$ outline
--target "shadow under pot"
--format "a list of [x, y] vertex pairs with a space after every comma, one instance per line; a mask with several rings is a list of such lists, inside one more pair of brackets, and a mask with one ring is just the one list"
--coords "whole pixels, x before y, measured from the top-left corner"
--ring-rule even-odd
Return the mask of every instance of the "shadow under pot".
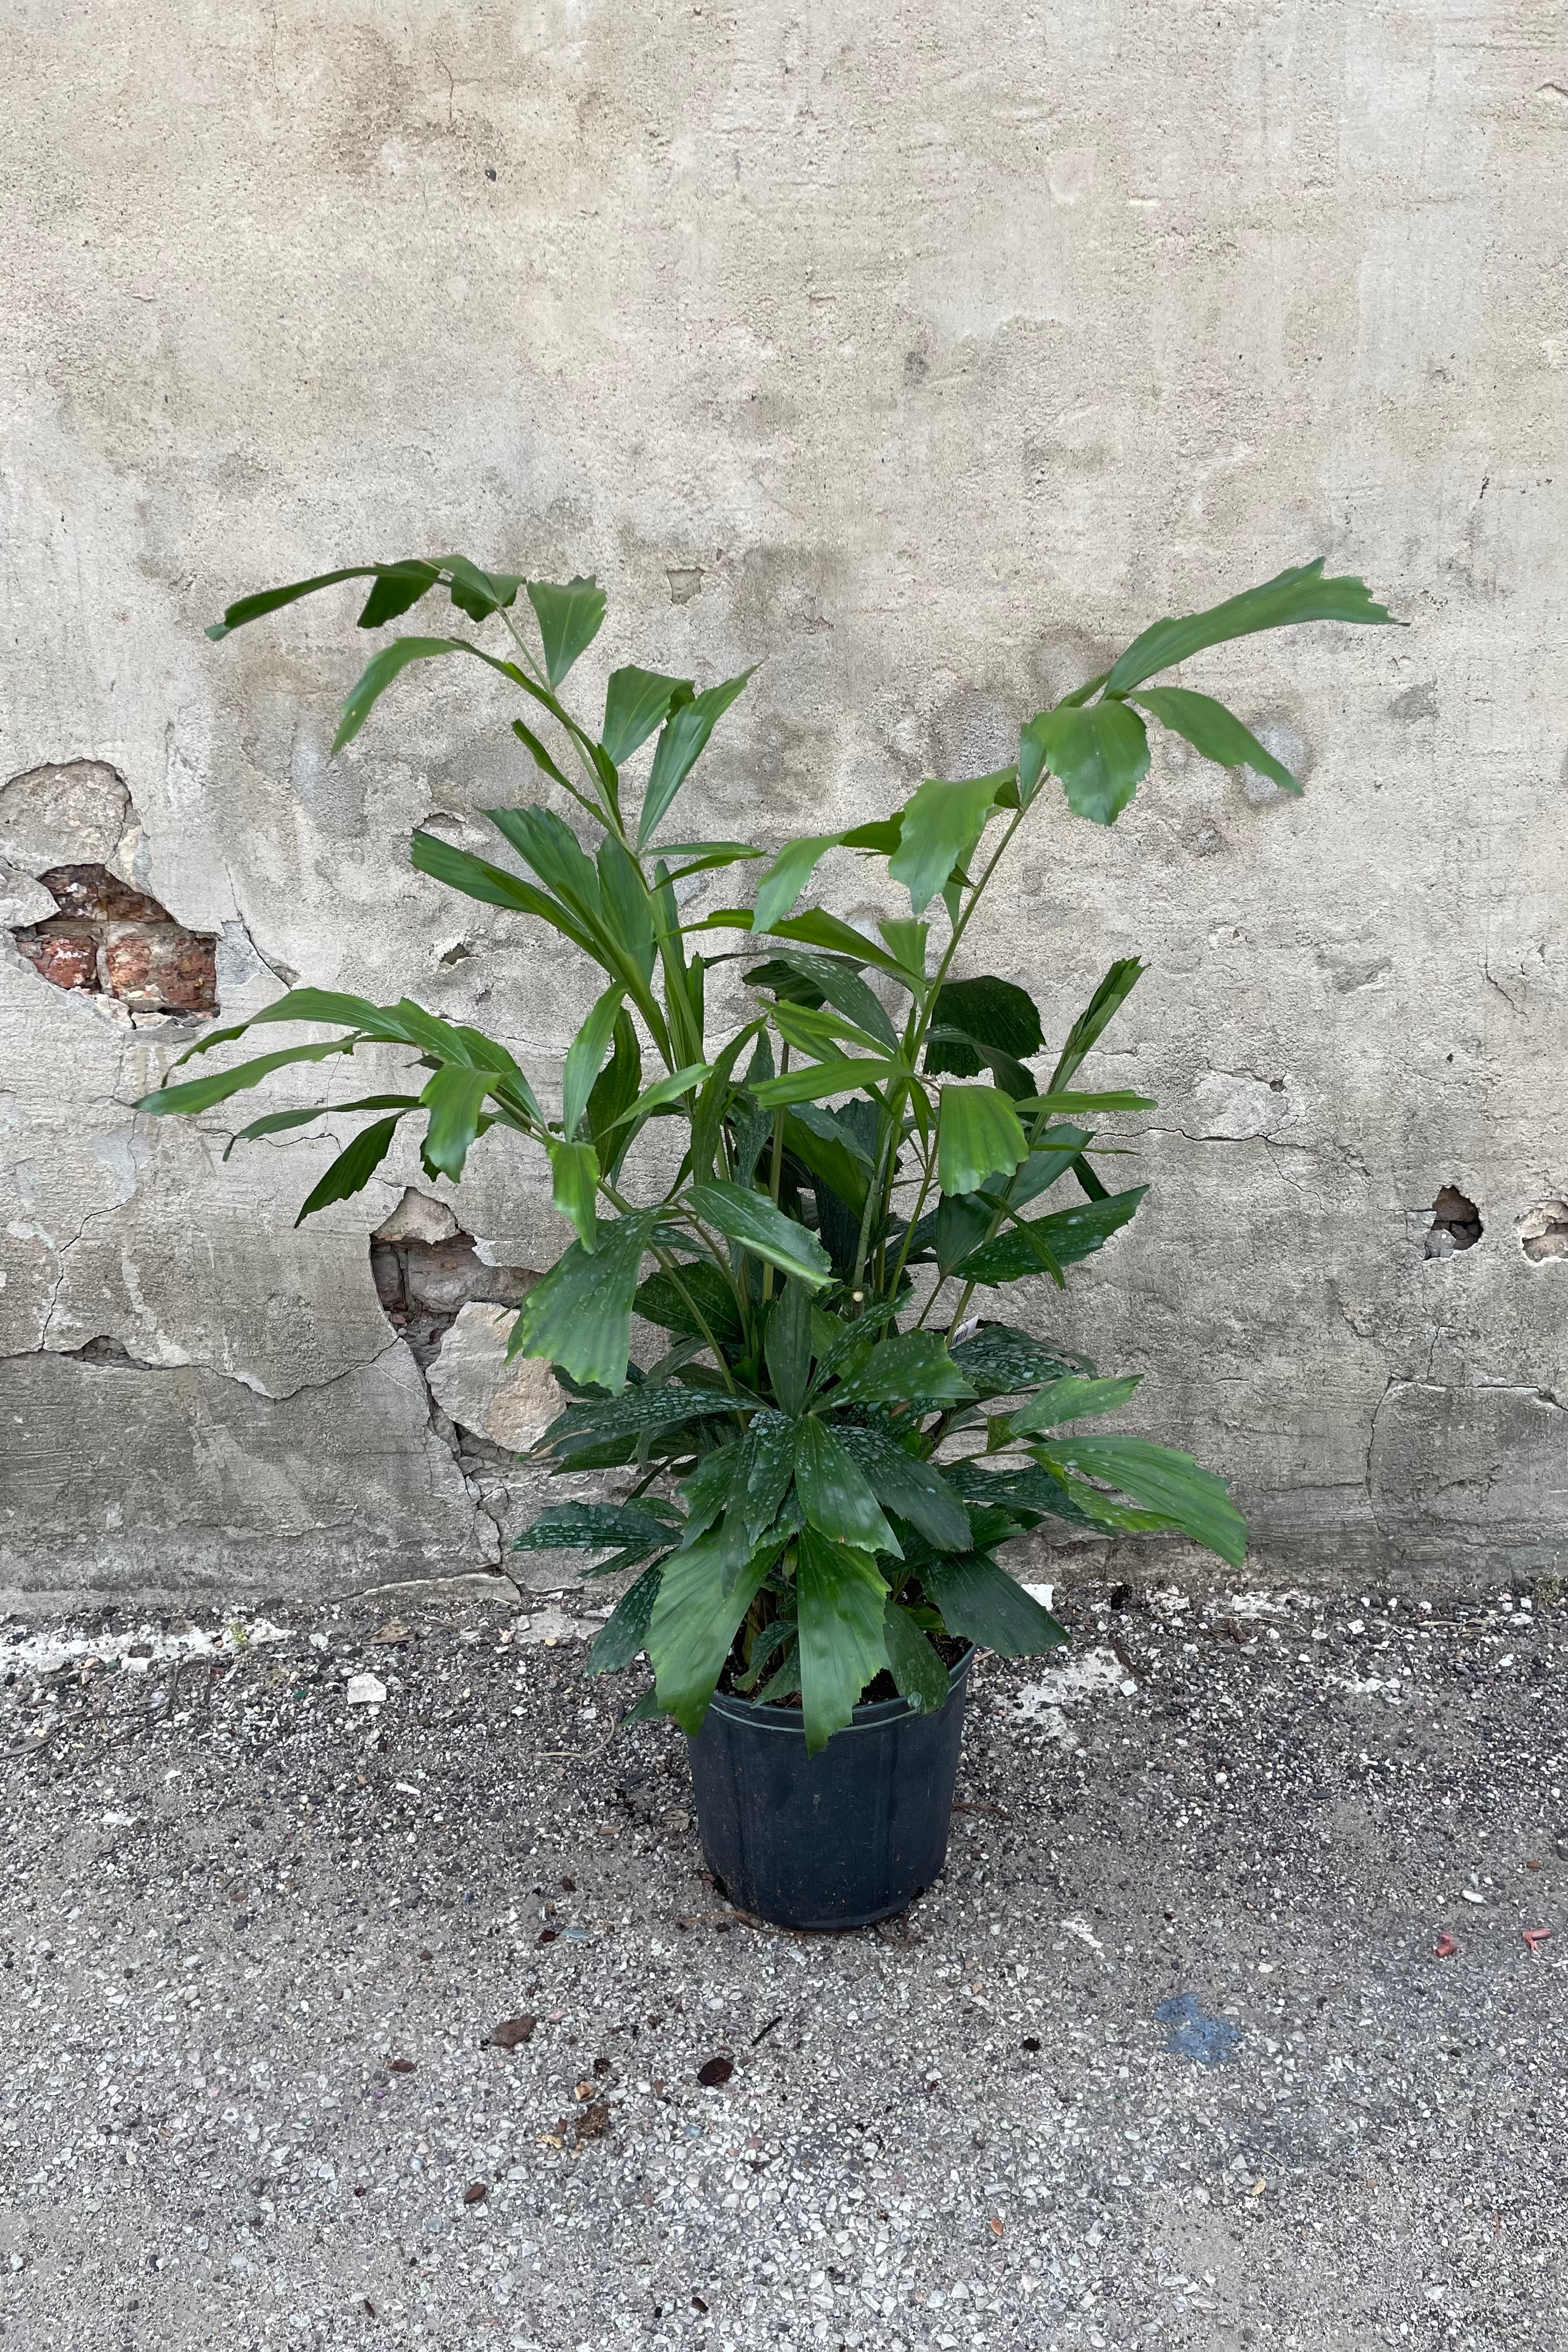
[[710, 1867], [735, 1906], [781, 1926], [819, 1930], [859, 1927], [898, 1914], [939, 1877], [945, 1859], [973, 1653], [972, 1648], [950, 1670], [947, 1699], [935, 1713], [917, 1711], [902, 1698], [863, 1704], [815, 1757], [807, 1757], [802, 1712], [716, 1691], [699, 1735], [688, 1740], [699, 1826]]

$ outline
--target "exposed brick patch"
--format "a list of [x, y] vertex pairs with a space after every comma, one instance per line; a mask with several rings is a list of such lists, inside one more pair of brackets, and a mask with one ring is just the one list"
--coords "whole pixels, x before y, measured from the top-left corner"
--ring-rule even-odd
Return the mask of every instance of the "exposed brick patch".
[[97, 939], [88, 928], [54, 921], [16, 933], [17, 950], [44, 979], [63, 989], [93, 992], [99, 989], [97, 964]]
[[43, 873], [38, 879], [55, 899], [61, 917], [94, 922], [110, 920], [168, 924], [172, 919], [156, 900], [121, 880], [100, 864], [61, 866]]
[[59, 908], [58, 915], [12, 934], [17, 950], [46, 981], [67, 990], [111, 997], [133, 1012], [205, 1013], [216, 1010], [216, 935], [193, 932], [174, 920], [157, 900], [122, 882], [100, 864], [55, 867], [38, 877]]
[[106, 928], [100, 950], [100, 970], [105, 991], [138, 1010], [211, 1011], [216, 1007], [215, 940], [190, 932], [171, 922], [157, 924], [114, 923]]

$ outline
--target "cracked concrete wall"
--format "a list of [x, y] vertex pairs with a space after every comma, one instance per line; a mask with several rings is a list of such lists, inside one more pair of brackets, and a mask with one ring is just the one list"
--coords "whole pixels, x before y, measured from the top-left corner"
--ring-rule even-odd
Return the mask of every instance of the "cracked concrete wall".
[[[549, 576], [597, 567], [614, 603], [584, 688], [625, 657], [709, 677], [764, 664], [687, 795], [691, 827], [782, 838], [881, 809], [924, 773], [969, 773], [1006, 758], [1016, 721], [1152, 614], [1226, 592], [1314, 551], [1368, 575], [1409, 631], [1260, 640], [1190, 666], [1310, 774], [1301, 804], [1169, 751], [1111, 835], [1046, 804], [973, 945], [976, 961], [1031, 986], [1056, 1036], [1110, 959], [1137, 950], [1152, 962], [1100, 1072], [1160, 1097], [1127, 1162], [1155, 1187], [1141, 1221], [1031, 1318], [1148, 1379], [1140, 1421], [1231, 1472], [1267, 1561], [1289, 1572], [1529, 1574], [1563, 1559], [1566, 1260], [1526, 1252], [1564, 1196], [1563, 326], [1554, 305], [1568, 98], [1559, 22], [1536, 7], [1289, 0], [1156, 11], [1128, 5], [682, 8], [289, 0], [247, 14], [84, 0], [8, 13], [3, 259], [5, 681], [0, 780], [63, 772], [56, 820], [0, 847], [6, 924], [37, 921], [39, 874], [96, 861], [218, 944], [218, 997], [232, 1019], [297, 975], [484, 1021], [548, 1081], [593, 984], [517, 921], [447, 896], [405, 865], [416, 823], [478, 840], [472, 812], [528, 784], [488, 687], [437, 675], [408, 685], [337, 763], [325, 751], [355, 655], [349, 603], [304, 606], [216, 648], [200, 632], [231, 594], [345, 561], [452, 546]], [[0, 947], [0, 1586], [10, 1591], [310, 1592], [497, 1559], [496, 1438], [449, 1423], [375, 1293], [367, 1239], [420, 1175], [403, 1153], [366, 1195], [293, 1231], [292, 1213], [332, 1147], [285, 1137], [223, 1160], [227, 1121], [150, 1126], [127, 1109], [193, 1029], [66, 993]], [[450, 1205], [492, 1265], [537, 1268], [561, 1239], [538, 1171], [489, 1146]], [[1428, 1213], [1445, 1184], [1479, 1208], [1478, 1245], [1426, 1259]], [[825, 901], [864, 915], [863, 876], [838, 868]]]

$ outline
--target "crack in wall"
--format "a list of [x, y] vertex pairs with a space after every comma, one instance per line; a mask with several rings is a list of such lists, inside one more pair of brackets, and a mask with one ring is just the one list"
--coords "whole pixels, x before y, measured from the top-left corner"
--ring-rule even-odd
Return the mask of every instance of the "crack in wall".
[[490, 1566], [499, 1569], [503, 1554], [503, 1526], [493, 1497], [506, 1491], [510, 1454], [486, 1435], [453, 1420], [438, 1403], [429, 1374], [464, 1307], [476, 1304], [505, 1307], [520, 1305], [535, 1277], [531, 1270], [486, 1265], [474, 1236], [459, 1229], [449, 1206], [409, 1187], [393, 1213], [370, 1238], [371, 1266], [382, 1308], [408, 1347], [426, 1387], [430, 1429], [449, 1450], [477, 1516], [489, 1534], [479, 1545]]
[[[1568, 1414], [1568, 1404], [1552, 1390], [1535, 1383], [1479, 1379], [1454, 1383], [1390, 1373], [1371, 1416], [1365, 1449], [1363, 1483], [1369, 1514], [1381, 1543], [1388, 1538], [1377, 1507], [1373, 1460], [1379, 1420], [1394, 1393], [1413, 1391], [1449, 1401], [1479, 1394], [1521, 1398], [1554, 1412]], [[1513, 1474], [1513, 1465], [1505, 1447], [1500, 1446], [1485, 1466], [1473, 1472], [1447, 1474], [1441, 1465], [1423, 1469], [1425, 1490], [1437, 1496], [1468, 1493], [1477, 1496], [1483, 1509], [1489, 1506], [1500, 1480]]]
[[1380, 1543], [1386, 1540], [1385, 1532], [1378, 1512], [1373, 1486], [1373, 1458], [1378, 1421], [1394, 1388], [1403, 1384], [1399, 1375], [1388, 1374], [1383, 1392], [1373, 1411], [1370, 1421], [1364, 1457], [1364, 1489], [1368, 1511]]
[[1466, 1388], [1478, 1392], [1508, 1394], [1527, 1397], [1556, 1412], [1568, 1412], [1568, 1405], [1552, 1390], [1537, 1385], [1491, 1381], [1474, 1381], [1466, 1384]]
[[[500, 1572], [504, 1553], [502, 1525], [468, 1468], [475, 1443], [452, 1423], [431, 1397], [423, 1367], [416, 1361], [426, 1400], [428, 1427], [452, 1457], [475, 1517], [476, 1550], [489, 1571]], [[211, 1366], [150, 1364], [137, 1358], [118, 1339], [97, 1334], [77, 1347], [48, 1351], [57, 1360], [71, 1362], [112, 1378], [126, 1373], [164, 1374], [180, 1371], [216, 1371], [220, 1378], [237, 1378]], [[272, 1532], [279, 1542], [352, 1531], [358, 1523], [351, 1507], [337, 1516], [314, 1518], [307, 1529], [278, 1526]], [[320, 1385], [318, 1393], [325, 1399], [335, 1386], [355, 1378], [408, 1343], [395, 1333], [377, 1353], [363, 1363], [349, 1366]], [[433, 1501], [440, 1498], [434, 1462], [426, 1465], [426, 1487]], [[507, 1458], [500, 1448], [487, 1448], [500, 1463]]]
[[228, 883], [230, 898], [236, 908], [235, 920], [251, 953], [261, 965], [290, 990], [299, 984], [300, 973], [293, 967], [269, 955], [259, 943], [241, 907], [240, 895], [236, 885], [232, 868], [226, 856], [223, 862], [224, 872]]
[[1436, 1321], [1431, 1328], [1425, 1372], [1426, 1384], [1434, 1385], [1433, 1377], [1436, 1348], [1448, 1334], [1449, 1327]]
[[88, 1212], [73, 1235], [60, 1244], [49, 1244], [56, 1253], [57, 1269], [38, 1337], [31, 1349], [23, 1352], [55, 1352], [72, 1353], [76, 1350], [54, 1350], [47, 1348], [49, 1334], [54, 1326], [56, 1309], [69, 1270], [69, 1255], [81, 1244], [89, 1227], [96, 1223], [116, 1214], [126, 1203], [117, 1201], [104, 1207]]
[[1491, 971], [1489, 961], [1483, 961], [1483, 978], [1486, 984], [1500, 996], [1515, 1017], [1522, 1017], [1524, 1007], [1514, 999]]
[[176, 1360], [157, 1361], [134, 1355], [125, 1342], [110, 1334], [96, 1332], [69, 1346], [45, 1348], [40, 1340], [28, 1349], [15, 1351], [14, 1361], [25, 1355], [45, 1355], [56, 1360], [88, 1361], [118, 1365], [132, 1370], [152, 1373], [195, 1372], [230, 1381], [267, 1402], [282, 1404], [307, 1391], [323, 1397], [342, 1381], [372, 1370], [397, 1349], [402, 1339], [395, 1333], [373, 1353], [346, 1365], [318, 1381], [300, 1381], [295, 1388], [281, 1394], [264, 1388], [252, 1375], [209, 1360], [183, 1355]]
[[1267, 1130], [1252, 1130], [1237, 1135], [1193, 1131], [1178, 1126], [1153, 1126], [1142, 1129], [1117, 1130], [1130, 1139], [1158, 1139], [1178, 1135], [1192, 1144], [1226, 1146], [1259, 1145], [1268, 1151], [1292, 1152], [1310, 1160], [1331, 1158], [1370, 1183], [1373, 1172], [1354, 1147], [1340, 1139], [1325, 1139], [1306, 1144]]
[[[468, 1465], [480, 1457], [470, 1453], [465, 1440], [472, 1444], [472, 1433], [462, 1431], [437, 1405], [421, 1367], [428, 1405], [428, 1421], [431, 1431], [448, 1449], [476, 1517], [476, 1535], [481, 1520], [489, 1532], [489, 1539], [479, 1537], [479, 1553], [490, 1568], [500, 1570], [504, 1555], [504, 1538], [500, 1517], [492, 1505], [477, 1473]], [[506, 1458], [498, 1447], [494, 1451], [499, 1461]]]
[[65, 1327], [57, 1311], [69, 1271], [69, 1259], [94, 1223], [117, 1216], [127, 1203], [116, 1202], [87, 1213], [75, 1233], [58, 1243], [39, 1227], [38, 1234], [57, 1257], [56, 1270], [37, 1335], [27, 1346], [5, 1351], [11, 1360], [33, 1354], [76, 1358], [93, 1345], [123, 1349], [127, 1361], [139, 1369], [154, 1371], [191, 1369], [231, 1381], [266, 1400], [280, 1403], [308, 1389], [324, 1393], [339, 1381], [373, 1367], [397, 1346], [403, 1335], [395, 1330], [380, 1348], [316, 1380], [302, 1372], [290, 1389], [268, 1389], [254, 1372], [205, 1356], [192, 1355], [181, 1343], [163, 1335], [132, 1286], [131, 1297], [132, 1309], [146, 1318], [155, 1342], [180, 1351], [161, 1360], [134, 1355], [113, 1334], [95, 1332], [70, 1345], [50, 1345], [51, 1335]]

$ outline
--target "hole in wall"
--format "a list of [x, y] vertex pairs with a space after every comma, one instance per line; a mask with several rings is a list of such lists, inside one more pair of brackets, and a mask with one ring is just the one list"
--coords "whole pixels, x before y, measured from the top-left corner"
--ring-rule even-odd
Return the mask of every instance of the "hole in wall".
[[1427, 1259], [1447, 1257], [1474, 1246], [1482, 1239], [1483, 1226], [1478, 1206], [1454, 1186], [1444, 1185], [1433, 1204], [1433, 1222], [1425, 1242], [1425, 1255]]
[[517, 1306], [539, 1276], [531, 1269], [486, 1265], [475, 1238], [459, 1228], [449, 1206], [409, 1186], [394, 1212], [370, 1237], [371, 1267], [384, 1312], [409, 1348], [427, 1385], [431, 1429], [449, 1448], [472, 1499], [496, 1533], [492, 1564], [500, 1561], [501, 1522], [511, 1506], [517, 1453], [526, 1450], [560, 1409], [561, 1394], [545, 1365], [505, 1369], [506, 1317], [494, 1311]]
[[1521, 1221], [1520, 1230], [1521, 1245], [1526, 1258], [1535, 1264], [1568, 1259], [1568, 1200], [1558, 1198], [1542, 1202]]
[[141, 1370], [148, 1368], [133, 1359], [122, 1342], [106, 1335], [97, 1335], [84, 1342], [79, 1348], [68, 1351], [70, 1361], [110, 1366]]
[[475, 1237], [459, 1229], [451, 1209], [409, 1187], [395, 1212], [371, 1237], [371, 1269], [383, 1309], [408, 1345], [422, 1370], [427, 1370], [464, 1305], [474, 1302], [510, 1307], [519, 1306], [536, 1277], [531, 1270], [487, 1265], [479, 1256]]
[[55, 904], [55, 913], [11, 932], [14, 946], [41, 979], [68, 992], [111, 999], [136, 1015], [208, 1013], [217, 1010], [216, 935], [192, 931], [174, 920], [158, 901], [118, 878], [102, 864], [86, 863], [48, 868], [36, 878]]

